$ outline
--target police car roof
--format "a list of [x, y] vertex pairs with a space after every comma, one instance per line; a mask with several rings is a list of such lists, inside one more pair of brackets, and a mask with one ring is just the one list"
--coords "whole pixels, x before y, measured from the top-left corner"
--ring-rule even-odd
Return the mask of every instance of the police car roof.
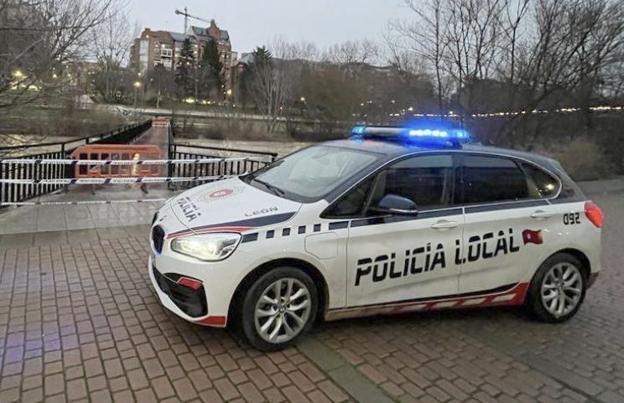
[[333, 200], [361, 179], [374, 171], [381, 165], [403, 156], [434, 151], [447, 151], [465, 153], [480, 153], [521, 159], [529, 161], [545, 169], [558, 177], [571, 196], [580, 200], [585, 198], [582, 191], [565, 172], [559, 163], [553, 159], [533, 153], [476, 144], [459, 144], [455, 147], [428, 145], [418, 145], [412, 142], [408, 143], [374, 138], [370, 139], [350, 138], [350, 139], [331, 141], [323, 143], [325, 145], [372, 152], [382, 155], [377, 164], [363, 171], [358, 177], [354, 178], [338, 188], [327, 197], [328, 200]]
[[555, 161], [547, 157], [532, 153], [478, 144], [462, 144], [453, 148], [443, 146], [427, 145], [420, 145], [412, 143], [405, 143], [394, 141], [378, 139], [352, 139], [330, 141], [323, 144], [334, 146], [341, 147], [383, 154], [388, 159], [393, 159], [401, 156], [420, 152], [443, 151], [459, 151], [492, 154], [513, 157], [528, 160], [542, 166], [551, 167]]

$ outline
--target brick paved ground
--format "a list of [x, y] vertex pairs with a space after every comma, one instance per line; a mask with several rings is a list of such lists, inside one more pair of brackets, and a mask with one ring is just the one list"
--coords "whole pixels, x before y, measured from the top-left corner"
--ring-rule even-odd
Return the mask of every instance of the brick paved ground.
[[328, 323], [317, 329], [314, 336], [339, 353], [369, 379], [395, 398], [402, 401], [443, 401], [475, 399], [482, 402], [507, 401], [589, 401], [624, 402], [624, 274], [622, 270], [624, 229], [624, 198], [622, 193], [593, 197], [607, 212], [607, 226], [604, 236], [604, 271], [588, 294], [583, 307], [574, 319], [562, 325], [548, 325], [536, 322], [517, 309], [496, 309], [465, 311], [453, 311]]
[[0, 237], [0, 402], [23, 401], [141, 401], [343, 401], [347, 400], [452, 401], [541, 401], [624, 401], [624, 275], [620, 268], [624, 259], [624, 199], [621, 194], [594, 198], [606, 209], [608, 226], [605, 235], [605, 269], [576, 318], [564, 325], [549, 325], [533, 322], [518, 310], [497, 309], [365, 319], [322, 324], [296, 348], [268, 355], [237, 345], [226, 331], [193, 326], [168, 313], [159, 305], [149, 285], [145, 264], [148, 253], [144, 227]]
[[48, 244], [15, 248], [0, 242], [0, 358], [2, 369], [0, 377], [0, 402], [25, 401], [57, 401], [90, 399], [97, 402], [114, 401], [192, 400], [210, 402], [225, 400], [240, 401], [303, 401], [306, 397], [313, 401], [344, 401], [349, 397], [296, 349], [266, 355], [237, 345], [225, 331], [205, 328], [189, 324], [175, 317], [160, 306], [150, 288], [145, 267], [148, 250], [147, 237], [129, 233], [123, 239], [114, 239], [114, 232], [98, 234], [84, 231], [82, 238], [93, 236], [92, 242]]

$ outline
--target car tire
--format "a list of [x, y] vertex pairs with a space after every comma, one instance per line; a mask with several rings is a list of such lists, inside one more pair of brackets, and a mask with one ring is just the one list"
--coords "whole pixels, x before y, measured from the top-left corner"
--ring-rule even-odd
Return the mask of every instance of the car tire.
[[318, 291], [312, 279], [301, 269], [294, 267], [279, 267], [273, 269], [257, 278], [244, 296], [242, 306], [239, 311], [237, 328], [241, 336], [250, 344], [257, 349], [263, 351], [275, 351], [283, 349], [293, 344], [305, 333], [310, 329], [316, 319], [318, 307]]
[[527, 301], [527, 305], [530, 311], [538, 320], [549, 323], [560, 323], [568, 320], [575, 315], [584, 300], [587, 284], [587, 278], [586, 269], [578, 258], [568, 253], [558, 253], [548, 258], [539, 268], [533, 278], [529, 287]]

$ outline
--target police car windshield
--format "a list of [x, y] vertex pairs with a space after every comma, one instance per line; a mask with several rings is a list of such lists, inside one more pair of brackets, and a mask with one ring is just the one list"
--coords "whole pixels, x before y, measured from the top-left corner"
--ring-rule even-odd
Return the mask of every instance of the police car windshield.
[[319, 200], [355, 175], [360, 171], [381, 158], [381, 154], [332, 146], [320, 145], [307, 148], [290, 155], [265, 168], [243, 178], [248, 184], [273, 193], [279, 196], [302, 202], [311, 202]]

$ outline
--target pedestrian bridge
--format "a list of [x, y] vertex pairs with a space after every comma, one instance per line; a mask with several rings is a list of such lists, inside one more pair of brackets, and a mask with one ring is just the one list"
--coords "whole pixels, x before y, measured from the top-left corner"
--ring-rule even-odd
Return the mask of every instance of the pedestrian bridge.
[[[0, 148], [0, 234], [11, 234], [107, 228], [149, 224], [154, 212], [167, 199], [187, 188], [206, 182], [255, 170], [273, 161], [277, 154], [246, 150], [198, 146], [176, 143], [175, 134], [168, 120], [154, 119], [155, 125], [150, 121], [117, 129], [106, 133], [65, 142]], [[125, 169], [129, 176], [110, 178], [101, 175], [97, 178], [76, 178], [76, 165], [86, 166], [86, 161], [71, 160], [73, 150], [92, 144], [111, 144], [154, 145], [161, 151], [162, 159], [145, 161], [154, 163], [159, 169], [159, 177], [139, 176], [145, 170]], [[107, 163], [137, 166], [144, 161], [99, 161], [103, 164]], [[45, 152], [37, 152], [41, 147], [45, 147]]]

